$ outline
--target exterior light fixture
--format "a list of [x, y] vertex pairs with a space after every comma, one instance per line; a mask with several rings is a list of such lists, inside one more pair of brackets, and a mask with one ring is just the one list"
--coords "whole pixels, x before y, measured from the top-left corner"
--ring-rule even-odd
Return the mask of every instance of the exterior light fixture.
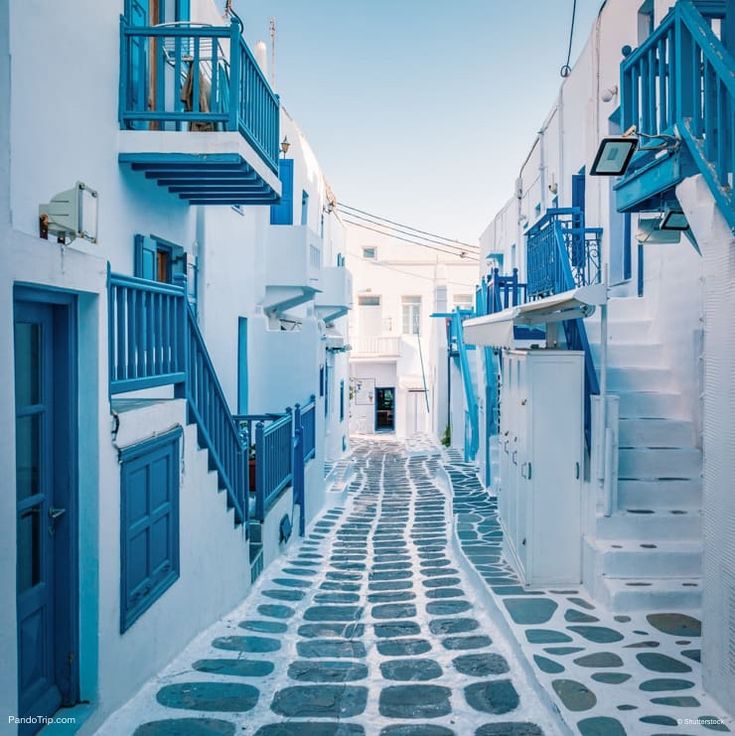
[[284, 159], [289, 149], [291, 144], [289, 142], [287, 136], [284, 136], [284, 138], [280, 145], [280, 149], [284, 157]]
[[625, 135], [627, 136], [606, 137], [601, 142], [590, 171], [591, 176], [621, 176], [625, 173], [638, 146], [639, 140], [636, 135]]
[[57, 242], [62, 243], [70, 242], [77, 238], [85, 239], [92, 243], [97, 243], [98, 237], [98, 193], [82, 182], [77, 182], [73, 187], [54, 196], [49, 203], [39, 205], [39, 233], [41, 238], [48, 239], [49, 234], [56, 236]]
[[689, 224], [685, 215], [681, 210], [674, 208], [667, 208], [658, 226], [660, 230], [669, 231], [677, 231], [681, 232], [689, 229]]

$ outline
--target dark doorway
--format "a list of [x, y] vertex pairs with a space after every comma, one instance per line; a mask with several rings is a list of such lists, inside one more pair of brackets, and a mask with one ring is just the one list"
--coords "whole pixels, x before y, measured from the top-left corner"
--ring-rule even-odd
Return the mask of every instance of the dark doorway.
[[376, 407], [375, 428], [376, 432], [395, 431], [395, 391], [394, 387], [383, 387], [381, 388], [376, 388]]

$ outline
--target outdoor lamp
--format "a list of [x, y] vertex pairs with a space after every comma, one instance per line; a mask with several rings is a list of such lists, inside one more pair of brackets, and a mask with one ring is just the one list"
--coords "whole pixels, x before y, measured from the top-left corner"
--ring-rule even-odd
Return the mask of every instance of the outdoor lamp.
[[659, 224], [659, 230], [678, 231], [685, 231], [689, 229], [689, 224], [684, 214], [681, 210], [673, 208], [667, 208]]
[[291, 144], [289, 142], [287, 136], [284, 136], [284, 138], [280, 145], [280, 149], [284, 157], [284, 159], [289, 149]]
[[597, 176], [620, 176], [625, 173], [637, 148], [639, 140], [636, 136], [605, 137], [601, 142], [590, 171], [590, 175]]

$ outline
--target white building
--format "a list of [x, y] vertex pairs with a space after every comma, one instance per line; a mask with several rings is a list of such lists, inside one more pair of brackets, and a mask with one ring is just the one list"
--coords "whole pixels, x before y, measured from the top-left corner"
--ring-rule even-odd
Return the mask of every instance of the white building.
[[[735, 90], [732, 85], [735, 14], [731, 2], [608, 0], [602, 7], [586, 45], [542, 125], [515, 182], [508, 181], [509, 201], [481, 235], [482, 251], [491, 257], [481, 270], [481, 316], [465, 326], [466, 339], [483, 347], [467, 358], [476, 365], [468, 379], [476, 397], [477, 457], [485, 482], [502, 497], [534, 493], [530, 475], [551, 468], [584, 433], [575, 477], [572, 462], [561, 482], [577, 496], [577, 516], [550, 517], [561, 535], [574, 535], [581, 563], [576, 574], [593, 597], [612, 610], [689, 610], [702, 617], [704, 686], [727, 708], [735, 701], [733, 599], [735, 563], [732, 528], [735, 511], [730, 490], [735, 460], [732, 381], [735, 356], [727, 315], [732, 315], [733, 274], [731, 269], [735, 207], [732, 197]], [[540, 386], [515, 371], [520, 364], [508, 349], [538, 347], [582, 348], [588, 376], [586, 426], [531, 449], [520, 440], [529, 395], [541, 402], [562, 390], [562, 373]], [[601, 280], [608, 285], [592, 316], [584, 320], [588, 349], [572, 323], [553, 329], [559, 306], [543, 298]], [[633, 124], [642, 137], [625, 177], [591, 176], [601, 139], [627, 131]], [[664, 215], [681, 211], [691, 229], [683, 234], [665, 230]], [[550, 269], [550, 264], [566, 262], [571, 282]], [[522, 306], [529, 298], [547, 314], [540, 318]], [[518, 332], [546, 324], [545, 337]], [[567, 407], [558, 408], [560, 428], [566, 421]], [[510, 281], [518, 268], [516, 301]], [[587, 307], [566, 299], [561, 308]], [[509, 536], [517, 519], [504, 518]], [[516, 355], [531, 361], [533, 351], [523, 350]], [[595, 394], [608, 392], [607, 407]], [[516, 543], [526, 546], [527, 539], [520, 531]], [[510, 300], [496, 304], [495, 293]]]
[[[66, 3], [14, 2], [0, 4], [0, 376], [0, 462], [6, 470], [0, 505], [5, 524], [0, 543], [0, 652], [0, 712], [48, 717], [61, 705], [89, 733], [202, 630], [244, 598], [254, 579], [319, 512], [325, 500], [324, 464], [341, 458], [348, 445], [347, 417], [338, 414], [338, 386], [347, 380], [346, 316], [351, 304], [351, 278], [344, 265], [344, 229], [333, 212], [334, 199], [309, 144], [276, 98], [234, 19], [225, 18], [210, 0], [127, 0], [121, 5], [75, 0]], [[36, 733], [43, 723], [20, 725], [18, 733]]]
[[350, 409], [352, 430], [359, 433], [394, 432], [399, 438], [422, 432], [442, 435], [447, 427], [449, 381], [446, 356], [440, 357], [439, 347], [446, 344], [445, 319], [431, 318], [431, 314], [444, 313], [456, 306], [467, 307], [473, 302], [478, 259], [472, 254], [462, 258], [457, 250], [412, 244], [401, 237], [397, 238], [350, 225], [348, 229], [348, 254], [350, 269], [353, 274], [354, 304], [350, 327]]

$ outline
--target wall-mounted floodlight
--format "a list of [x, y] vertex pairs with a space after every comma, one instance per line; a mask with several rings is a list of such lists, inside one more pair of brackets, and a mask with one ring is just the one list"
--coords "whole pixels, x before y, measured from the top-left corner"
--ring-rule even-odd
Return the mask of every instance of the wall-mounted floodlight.
[[684, 231], [689, 229], [689, 224], [686, 217], [682, 211], [675, 208], [668, 208], [664, 213], [659, 225], [659, 230], [670, 231]]
[[98, 193], [81, 182], [77, 182], [74, 187], [58, 194], [51, 199], [50, 203], [39, 205], [39, 221], [40, 237], [47, 239], [49, 234], [56, 236], [59, 243], [72, 242], [77, 236], [93, 243], [97, 243], [98, 235]]
[[621, 176], [625, 173], [638, 146], [639, 138], [633, 135], [606, 137], [601, 142], [590, 171], [590, 175], [597, 176]]
[[678, 244], [681, 239], [681, 231], [670, 230], [664, 230], [660, 228], [662, 220], [660, 216], [652, 217], [641, 217], [638, 221], [637, 239], [639, 243], [649, 245], [669, 245]]

